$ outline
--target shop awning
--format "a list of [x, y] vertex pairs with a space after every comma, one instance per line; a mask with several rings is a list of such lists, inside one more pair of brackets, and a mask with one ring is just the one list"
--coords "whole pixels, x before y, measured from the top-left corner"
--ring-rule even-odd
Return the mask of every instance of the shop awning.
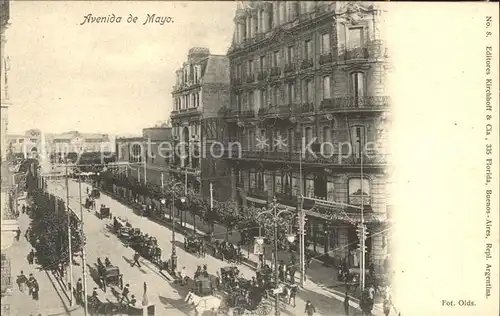
[[[346, 207], [328, 206], [316, 205], [310, 210], [306, 211], [307, 215], [313, 216], [321, 218], [328, 220], [338, 221], [353, 224], [361, 222], [361, 214], [360, 210], [354, 208]], [[364, 219], [365, 223], [370, 224], [380, 223], [384, 221], [372, 211], [371, 206], [366, 206], [363, 211]]]

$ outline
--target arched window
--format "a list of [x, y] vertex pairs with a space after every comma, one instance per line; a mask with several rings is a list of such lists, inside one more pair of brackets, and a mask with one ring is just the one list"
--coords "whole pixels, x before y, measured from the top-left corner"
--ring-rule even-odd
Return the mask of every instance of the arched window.
[[353, 150], [353, 154], [356, 158], [360, 158], [363, 153], [365, 149], [366, 140], [365, 131], [365, 127], [361, 125], [356, 125], [352, 127], [351, 132], [351, 137]]

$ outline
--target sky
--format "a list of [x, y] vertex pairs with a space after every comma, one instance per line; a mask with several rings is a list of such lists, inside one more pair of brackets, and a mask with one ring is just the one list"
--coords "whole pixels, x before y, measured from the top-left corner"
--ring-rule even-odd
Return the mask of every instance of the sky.
[[[118, 134], [139, 134], [142, 128], [153, 126], [159, 122], [167, 120], [172, 107], [171, 91], [175, 81], [175, 72], [186, 59], [190, 47], [208, 47], [213, 54], [226, 54], [232, 39], [234, 14], [237, 2], [170, 2], [136, 1], [132, 2], [92, 1], [12, 1], [10, 25], [7, 31], [6, 51], [10, 58], [9, 91], [12, 104], [9, 110], [9, 134], [18, 134], [32, 128], [38, 128], [45, 132], [63, 132], [72, 130]], [[112, 15], [123, 17], [121, 23], [81, 24], [87, 14], [105, 17]], [[164, 17], [172, 17], [174, 22], [169, 24], [143, 24], [148, 14]], [[138, 18], [135, 24], [125, 22], [130, 14]]]

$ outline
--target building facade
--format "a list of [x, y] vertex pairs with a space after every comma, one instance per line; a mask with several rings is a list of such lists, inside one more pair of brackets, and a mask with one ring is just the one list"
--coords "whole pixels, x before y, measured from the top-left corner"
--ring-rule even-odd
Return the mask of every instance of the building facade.
[[88, 153], [113, 152], [115, 149], [114, 138], [108, 134], [92, 133], [83, 133], [76, 131], [71, 131], [69, 132], [54, 134], [45, 134], [45, 150], [47, 154], [51, 156], [51, 160], [56, 161], [66, 155], [74, 160], [79, 154]]
[[360, 221], [362, 208], [365, 221], [373, 237], [367, 239], [368, 257], [376, 266], [382, 264], [388, 251], [383, 225], [387, 215], [386, 132], [390, 122], [390, 109], [384, 80], [388, 70], [388, 59], [379, 29], [382, 12], [369, 3], [324, 1], [310, 2], [286, 1], [251, 1], [239, 6], [234, 18], [235, 28], [233, 42], [228, 52], [231, 70], [231, 107], [224, 113], [226, 125], [225, 131], [226, 151], [225, 160], [231, 171], [232, 197], [244, 205], [265, 206], [275, 195], [281, 205], [296, 208], [301, 195], [326, 201], [324, 203], [305, 200], [303, 206], [307, 215], [306, 239], [317, 252], [324, 252], [335, 257], [357, 262], [359, 241], [355, 225]]
[[42, 132], [38, 129], [31, 129], [20, 135], [8, 135], [7, 148], [8, 154], [12, 154], [16, 157], [20, 157], [27, 158], [31, 157], [33, 153], [37, 152], [42, 149]]
[[[118, 163], [123, 163], [122, 171], [130, 177], [138, 180], [144, 183], [152, 183], [157, 185], [161, 185], [161, 179], [163, 174], [165, 182], [168, 177], [170, 170], [170, 162], [172, 154], [172, 149], [170, 145], [172, 142], [172, 128], [164, 125], [142, 129], [144, 130], [142, 136], [134, 137], [121, 137], [116, 139], [116, 154]], [[127, 162], [130, 166], [125, 166]]]
[[208, 196], [211, 181], [215, 187], [221, 188], [222, 181], [218, 181], [223, 174], [224, 162], [217, 161], [211, 153], [212, 143], [222, 140], [215, 129], [223, 121], [219, 116], [220, 109], [229, 108], [229, 62], [227, 56], [214, 55], [206, 48], [193, 47], [189, 51], [187, 57], [181, 68], [176, 71], [176, 84], [173, 88], [172, 94], [174, 109], [171, 113], [173, 144], [175, 154], [171, 161], [171, 178], [183, 180], [187, 177], [188, 186], [200, 191], [204, 196]]

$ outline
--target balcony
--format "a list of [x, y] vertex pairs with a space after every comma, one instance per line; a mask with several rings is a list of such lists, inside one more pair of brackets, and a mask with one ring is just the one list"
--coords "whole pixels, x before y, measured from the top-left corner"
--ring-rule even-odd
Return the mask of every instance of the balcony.
[[344, 49], [342, 53], [340, 58], [346, 61], [365, 60], [369, 58], [388, 58], [388, 54], [387, 49], [383, 41], [379, 40], [374, 40], [366, 42], [362, 47], [356, 47]]
[[312, 58], [310, 58], [302, 60], [301, 67], [301, 69], [305, 69], [312, 68], [313, 66], [313, 62]]
[[319, 62], [320, 65], [327, 64], [327, 63], [331, 63], [333, 61], [333, 57], [331, 53], [326, 53], [328, 54], [324, 54], [320, 55]]
[[247, 75], [246, 79], [246, 83], [253, 83], [255, 80], [255, 74], [250, 74], [248, 75]]
[[272, 69], [271, 67], [270, 75], [271, 77], [275, 77], [280, 76], [281, 72], [281, 69], [278, 67], [273, 67]]
[[369, 56], [368, 49], [363, 47], [357, 47], [359, 48], [354, 48], [346, 49], [344, 53], [344, 60], [348, 61], [353, 60], [364, 60], [369, 58]]
[[323, 99], [321, 102], [320, 106], [320, 110], [327, 109], [335, 108], [334, 107], [334, 99], [330, 99], [332, 98], [328, 99]]
[[[315, 150], [305, 149], [302, 155], [302, 163], [307, 164], [312, 164], [329, 166], [348, 167], [360, 167], [362, 158], [360, 156], [352, 154], [332, 153], [324, 152], [322, 153], [319, 146], [315, 146]], [[285, 162], [298, 164], [300, 160], [300, 152], [290, 151], [267, 151], [245, 150], [239, 152], [236, 150], [226, 150], [224, 153], [224, 158], [235, 159], [252, 160], [264, 162], [268, 162], [281, 163]], [[363, 155], [363, 167], [386, 167], [388, 160], [388, 154], [372, 153]]]
[[255, 111], [251, 109], [243, 109], [238, 111], [237, 116], [241, 118], [250, 117], [254, 117], [255, 115]]
[[292, 113], [292, 107], [289, 105], [281, 105], [279, 106], [270, 107], [266, 114], [273, 116], [273, 117], [278, 116], [290, 116]]
[[241, 78], [232, 78], [231, 81], [232, 84], [235, 85], [241, 85], [242, 81]]
[[312, 113], [314, 112], [314, 105], [311, 103], [304, 103], [302, 104], [301, 104], [294, 106], [294, 110], [293, 110], [295, 114], [299, 114]]
[[284, 73], [286, 74], [294, 71], [295, 69], [295, 68], [294, 64], [290, 63], [289, 63], [285, 65], [284, 69]]
[[386, 96], [372, 96], [354, 97], [349, 96], [345, 97], [337, 97], [330, 100], [326, 103], [321, 105], [321, 110], [346, 109], [356, 109], [365, 108], [370, 109], [384, 108], [390, 106], [390, 97]]

